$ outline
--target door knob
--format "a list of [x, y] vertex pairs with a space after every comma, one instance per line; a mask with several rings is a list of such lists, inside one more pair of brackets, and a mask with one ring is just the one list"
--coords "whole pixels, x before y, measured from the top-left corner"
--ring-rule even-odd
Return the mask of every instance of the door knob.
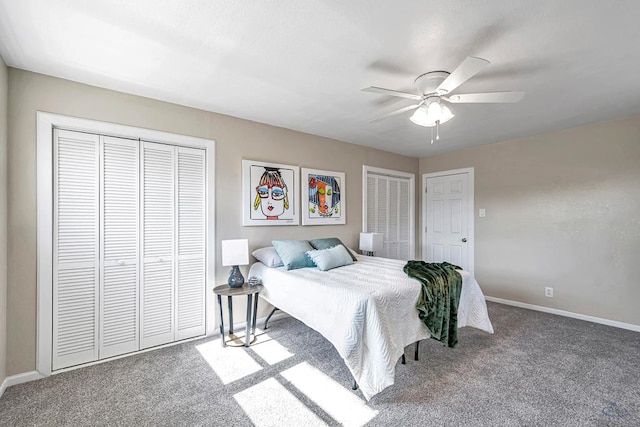
[[467, 239], [466, 238], [462, 238], [462, 242], [467, 242]]

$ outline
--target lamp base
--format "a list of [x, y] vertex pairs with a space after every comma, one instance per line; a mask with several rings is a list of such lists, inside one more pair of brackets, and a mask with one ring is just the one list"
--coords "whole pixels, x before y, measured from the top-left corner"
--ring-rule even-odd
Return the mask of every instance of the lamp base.
[[238, 288], [243, 286], [244, 282], [244, 278], [238, 266], [236, 265], [237, 266], [233, 266], [228, 280], [228, 285], [232, 288]]

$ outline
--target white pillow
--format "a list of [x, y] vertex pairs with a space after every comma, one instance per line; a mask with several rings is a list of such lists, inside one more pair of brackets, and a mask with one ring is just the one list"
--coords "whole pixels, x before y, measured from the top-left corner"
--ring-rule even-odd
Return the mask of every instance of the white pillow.
[[353, 261], [346, 247], [342, 245], [338, 245], [331, 248], [318, 250], [308, 251], [306, 253], [313, 261], [317, 266], [319, 270], [324, 271], [343, 266], [353, 264]]
[[252, 252], [252, 255], [261, 262], [268, 267], [273, 267], [271, 268], [280, 267], [284, 265], [282, 261], [277, 252], [273, 246], [258, 248]]

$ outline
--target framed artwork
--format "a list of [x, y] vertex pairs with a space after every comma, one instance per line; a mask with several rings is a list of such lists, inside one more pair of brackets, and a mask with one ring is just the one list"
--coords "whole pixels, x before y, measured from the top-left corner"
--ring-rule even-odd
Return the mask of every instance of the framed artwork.
[[345, 174], [340, 172], [327, 171], [302, 168], [302, 179], [301, 183], [302, 193], [301, 197], [302, 203], [302, 225], [315, 225], [346, 224]]
[[262, 162], [250, 160], [242, 160], [243, 209], [243, 226], [299, 225], [299, 204], [298, 197], [299, 167], [295, 166]]

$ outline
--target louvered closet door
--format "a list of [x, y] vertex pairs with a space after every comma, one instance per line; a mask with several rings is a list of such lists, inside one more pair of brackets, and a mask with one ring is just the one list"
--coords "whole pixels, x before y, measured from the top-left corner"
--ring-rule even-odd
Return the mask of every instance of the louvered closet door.
[[367, 232], [372, 232], [383, 233], [383, 249], [375, 253], [376, 256], [383, 257], [389, 257], [389, 237], [388, 230], [389, 206], [388, 177], [370, 174], [367, 177]]
[[367, 177], [367, 231], [383, 233], [384, 237], [383, 249], [374, 254], [378, 256], [396, 259], [408, 260], [410, 251], [410, 179], [369, 173]]
[[411, 206], [410, 195], [410, 181], [406, 179], [399, 179], [398, 184], [399, 189], [398, 204], [398, 233], [397, 237], [398, 245], [398, 259], [405, 260], [409, 260], [410, 256], [410, 238], [411, 234], [410, 221], [410, 210]]
[[111, 137], [102, 137], [102, 189], [101, 206], [103, 226], [101, 244], [102, 262], [100, 296], [101, 313], [100, 332], [100, 359], [138, 350], [139, 346], [138, 289], [138, 176], [138, 141]]
[[98, 356], [98, 328], [99, 206], [99, 139], [97, 135], [61, 130], [54, 130], [54, 170], [53, 303], [53, 343], [52, 366], [53, 370], [96, 360]]
[[205, 227], [205, 150], [177, 147], [177, 244], [176, 305], [176, 340], [194, 337], [205, 333]]
[[141, 348], [146, 348], [174, 341], [175, 330], [174, 281], [173, 261], [174, 257], [174, 192], [174, 147], [157, 143], [143, 142], [142, 151], [142, 196], [143, 204], [141, 238], [143, 259], [141, 273]]
[[388, 178], [388, 184], [389, 204], [388, 208], [387, 243], [387, 256], [390, 258], [398, 259], [398, 232], [399, 212], [399, 208], [398, 204], [399, 200], [399, 180], [395, 178]]

